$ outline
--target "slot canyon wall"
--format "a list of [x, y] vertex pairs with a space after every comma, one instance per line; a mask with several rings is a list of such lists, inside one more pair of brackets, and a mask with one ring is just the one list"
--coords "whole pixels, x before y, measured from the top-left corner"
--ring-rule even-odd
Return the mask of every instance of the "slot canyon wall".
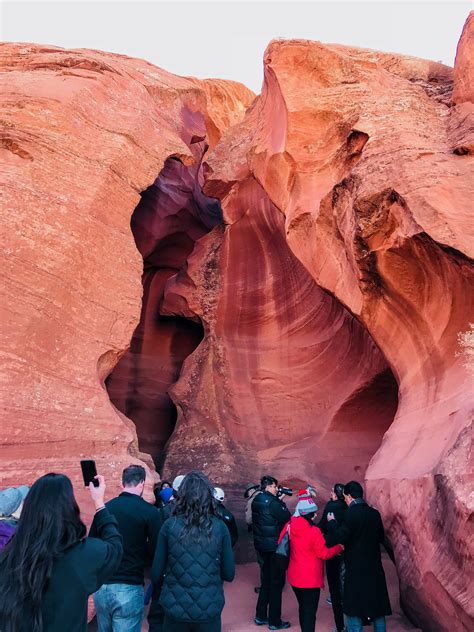
[[454, 69], [421, 59], [302, 40], [273, 40], [265, 52], [263, 93], [257, 97], [238, 83], [177, 77], [143, 61], [96, 51], [73, 51], [33, 45], [2, 45], [4, 131], [1, 144], [8, 236], [4, 358], [5, 419], [1, 437], [1, 486], [29, 481], [54, 468], [70, 474], [79, 490], [78, 458], [95, 456], [116, 491], [120, 469], [131, 461], [157, 464], [165, 477], [196, 467], [233, 492], [267, 470], [292, 484], [313, 480], [324, 498], [334, 480], [365, 479], [369, 499], [381, 510], [395, 555], [404, 609], [425, 632], [466, 632], [472, 629], [473, 481], [471, 453], [473, 397], [472, 341], [473, 304], [472, 230], [474, 107], [472, 48], [474, 20], [471, 14], [462, 33]]
[[[193, 166], [197, 150], [202, 153], [204, 136], [212, 147], [227, 127], [240, 120], [255, 95], [241, 84], [217, 80], [200, 81], [178, 77], [143, 61], [97, 51], [63, 49], [32, 44], [1, 44], [0, 48], [2, 124], [1, 144], [4, 235], [8, 236], [8, 247], [2, 251], [4, 276], [2, 308], [2, 422], [0, 436], [1, 486], [29, 483], [48, 471], [63, 471], [71, 477], [86, 515], [94, 509], [81, 485], [80, 458], [95, 458], [106, 477], [110, 496], [119, 490], [121, 469], [132, 462], [144, 462], [150, 474], [148, 494], [151, 498], [151, 482], [157, 479], [152, 459], [138, 444], [135, 424], [111, 403], [103, 382], [128, 348], [140, 318], [143, 260], [130, 229], [130, 220], [142, 192], [150, 189], [163, 168], [171, 172], [174, 164]], [[189, 243], [168, 238], [168, 250], [153, 269], [153, 260], [144, 273], [151, 293], [155, 292], [169, 269], [187, 255]], [[176, 334], [176, 323], [164, 326], [170, 342]], [[195, 229], [187, 229], [195, 240], [203, 231], [197, 221]], [[191, 331], [188, 352], [197, 344]], [[183, 252], [173, 256], [174, 245], [179, 245]], [[145, 238], [139, 248], [152, 248]]]

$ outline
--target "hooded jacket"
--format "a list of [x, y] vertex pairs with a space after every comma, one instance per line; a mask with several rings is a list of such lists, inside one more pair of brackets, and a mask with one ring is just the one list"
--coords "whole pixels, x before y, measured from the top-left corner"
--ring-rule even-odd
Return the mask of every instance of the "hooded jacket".
[[[340, 544], [330, 548], [326, 547], [324, 538], [319, 528], [309, 524], [306, 518], [293, 516], [290, 521], [290, 558], [287, 577], [290, 585], [299, 588], [324, 588], [324, 561], [342, 552], [343, 548]], [[286, 524], [280, 535], [279, 541], [281, 540], [289, 524]]]

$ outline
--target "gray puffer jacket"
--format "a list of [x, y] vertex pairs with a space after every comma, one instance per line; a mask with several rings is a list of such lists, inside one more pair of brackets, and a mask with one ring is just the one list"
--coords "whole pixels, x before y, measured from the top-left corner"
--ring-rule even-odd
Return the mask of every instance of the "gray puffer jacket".
[[152, 570], [152, 581], [156, 586], [163, 577], [163, 585], [161, 593], [160, 602], [166, 614], [177, 621], [196, 622], [206, 622], [220, 616], [225, 603], [223, 587], [223, 581], [232, 581], [235, 574], [235, 566], [229, 532], [224, 523], [216, 517], [212, 517], [212, 530], [210, 540], [206, 536], [182, 538], [184, 522], [181, 517], [175, 516], [166, 520], [159, 534]]

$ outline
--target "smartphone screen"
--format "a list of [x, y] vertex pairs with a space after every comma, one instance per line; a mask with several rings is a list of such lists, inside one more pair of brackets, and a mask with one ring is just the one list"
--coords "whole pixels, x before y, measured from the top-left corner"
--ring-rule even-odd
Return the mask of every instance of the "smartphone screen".
[[94, 478], [97, 474], [96, 464], [94, 460], [81, 460], [80, 463], [85, 486], [88, 487], [90, 482], [93, 482], [94, 486], [99, 487], [99, 481]]

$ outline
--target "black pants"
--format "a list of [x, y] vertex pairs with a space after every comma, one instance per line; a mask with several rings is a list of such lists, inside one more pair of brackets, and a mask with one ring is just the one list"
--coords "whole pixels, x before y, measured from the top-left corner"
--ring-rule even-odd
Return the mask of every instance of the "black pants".
[[217, 617], [210, 621], [204, 622], [183, 622], [173, 619], [166, 615], [165, 614], [163, 628], [164, 632], [221, 632], [221, 616]]
[[153, 591], [148, 616], [149, 632], [163, 632], [164, 612], [162, 607], [159, 601], [161, 595], [162, 583], [153, 586]]
[[281, 593], [285, 584], [285, 571], [279, 566], [274, 552], [268, 552], [266, 553], [260, 553], [263, 561], [260, 574], [262, 582], [258, 595], [256, 616], [260, 619], [268, 619], [269, 625], [280, 625], [281, 619]]
[[302, 588], [292, 587], [298, 601], [299, 609], [299, 621], [301, 629], [301, 632], [314, 632], [316, 624], [316, 615], [318, 607], [320, 595], [320, 588]]
[[279, 566], [274, 552], [265, 552], [260, 554], [263, 560], [261, 568], [261, 585], [256, 608], [256, 617], [260, 619], [268, 619], [270, 625], [279, 625], [281, 621], [281, 613], [282, 591], [285, 581], [285, 571]]
[[338, 631], [341, 632], [344, 628], [344, 619], [342, 605], [342, 590], [341, 575], [342, 557], [338, 555], [326, 561], [326, 568], [328, 585], [331, 599], [335, 623]]

